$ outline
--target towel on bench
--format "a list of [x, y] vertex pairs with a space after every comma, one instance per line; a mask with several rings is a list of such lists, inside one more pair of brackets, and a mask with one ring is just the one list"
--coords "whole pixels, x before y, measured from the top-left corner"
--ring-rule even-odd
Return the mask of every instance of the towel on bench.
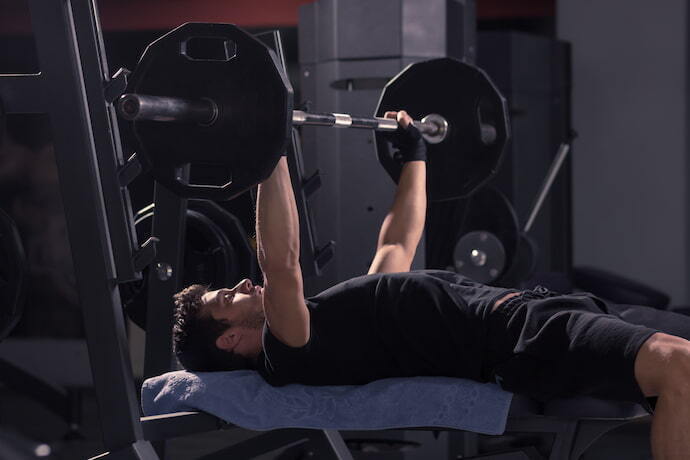
[[145, 380], [142, 389], [142, 407], [145, 415], [156, 415], [181, 411], [198, 410], [209, 413], [237, 426], [254, 430], [269, 430], [283, 428], [333, 429], [338, 430], [372, 430], [415, 427], [450, 428], [494, 435], [504, 433], [512, 395], [494, 384], [486, 384], [464, 379], [437, 377], [394, 378], [376, 381], [363, 386], [309, 386], [293, 384], [281, 387], [272, 387], [255, 371], [241, 370], [226, 372], [198, 372], [176, 371]]

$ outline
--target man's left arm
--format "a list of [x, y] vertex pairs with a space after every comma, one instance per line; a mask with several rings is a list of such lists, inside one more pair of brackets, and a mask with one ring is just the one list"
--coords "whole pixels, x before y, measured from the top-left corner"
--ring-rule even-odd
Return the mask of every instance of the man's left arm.
[[[417, 138], [415, 143], [403, 147], [410, 150], [411, 158], [403, 159], [404, 163], [392, 205], [382, 224], [379, 234], [376, 252], [368, 273], [388, 273], [409, 271], [424, 229], [427, 205], [426, 186], [426, 153], [425, 146], [422, 140]], [[386, 117], [396, 117], [403, 130], [407, 130], [412, 120], [405, 112], [387, 112]]]

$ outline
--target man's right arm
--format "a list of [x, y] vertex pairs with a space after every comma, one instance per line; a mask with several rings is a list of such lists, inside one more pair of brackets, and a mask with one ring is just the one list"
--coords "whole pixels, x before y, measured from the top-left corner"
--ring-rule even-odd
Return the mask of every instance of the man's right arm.
[[263, 300], [267, 323], [273, 335], [286, 345], [297, 347], [305, 345], [309, 340], [309, 312], [306, 306], [303, 293], [303, 282], [299, 258], [300, 251], [299, 228], [299, 220], [287, 164], [287, 158], [282, 156], [271, 176], [258, 187], [256, 219], [257, 245], [257, 253], [259, 264], [264, 275], [264, 289]]

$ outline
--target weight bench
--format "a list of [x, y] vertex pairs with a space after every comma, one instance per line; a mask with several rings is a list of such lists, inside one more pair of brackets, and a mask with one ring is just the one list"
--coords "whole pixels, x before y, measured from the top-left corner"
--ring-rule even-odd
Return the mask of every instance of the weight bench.
[[[314, 454], [316, 458], [349, 459], [353, 458], [339, 431], [402, 430], [448, 432], [447, 458], [502, 460], [538, 459], [559, 460], [576, 460], [598, 439], [612, 430], [628, 423], [645, 422], [649, 417], [641, 406], [582, 397], [541, 404], [528, 398], [504, 392], [497, 386], [460, 379], [436, 378], [389, 379], [358, 387], [312, 387], [294, 385], [278, 388], [270, 387], [253, 371], [192, 374], [184, 371], [177, 371], [147, 380], [142, 387], [142, 399], [144, 440], [155, 441], [220, 429], [251, 431], [252, 437], [200, 458], [250, 458], [281, 448], [292, 446]], [[547, 452], [533, 445], [514, 447], [504, 445], [493, 450], [480, 449], [478, 441], [481, 434], [501, 436], [550, 435], [554, 438]], [[375, 420], [371, 418], [377, 412], [384, 415]]]

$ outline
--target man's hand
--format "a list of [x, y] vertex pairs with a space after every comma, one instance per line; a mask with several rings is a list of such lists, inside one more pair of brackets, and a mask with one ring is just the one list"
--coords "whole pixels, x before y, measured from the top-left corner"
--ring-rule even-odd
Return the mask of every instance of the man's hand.
[[[427, 161], [427, 155], [426, 145], [419, 130], [412, 124], [412, 118], [404, 111], [395, 112], [389, 111], [384, 114], [384, 118], [396, 119], [399, 125], [398, 129], [394, 132], [387, 135], [388, 144], [392, 144], [392, 147], [396, 148], [398, 152], [394, 154], [394, 158], [398, 159], [404, 163], [412, 161]], [[391, 149], [391, 145], [382, 146], [380, 142], [377, 148]]]

